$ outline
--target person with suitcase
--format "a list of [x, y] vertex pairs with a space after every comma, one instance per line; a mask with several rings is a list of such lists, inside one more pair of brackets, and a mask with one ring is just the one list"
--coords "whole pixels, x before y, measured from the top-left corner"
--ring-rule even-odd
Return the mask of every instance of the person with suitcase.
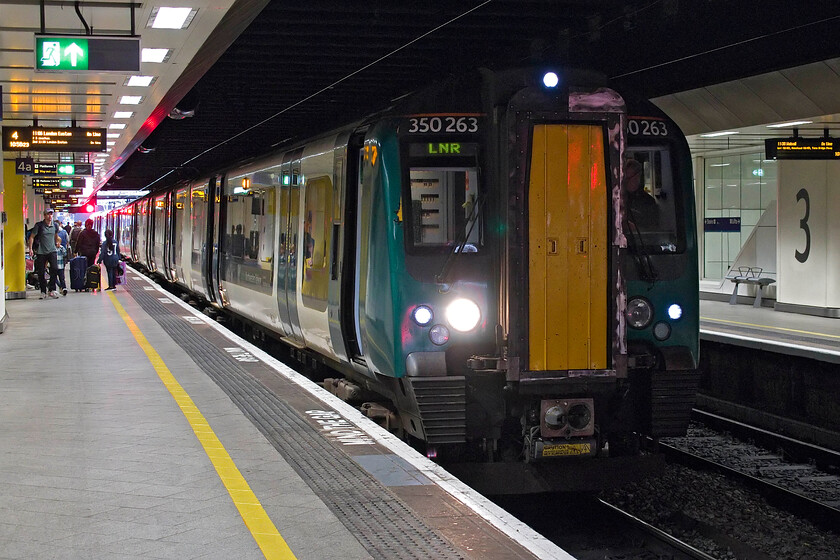
[[89, 267], [96, 262], [96, 258], [100, 245], [100, 236], [98, 232], [93, 229], [93, 219], [88, 219], [85, 223], [85, 228], [81, 232], [78, 237], [75, 250], [76, 254], [87, 257], [87, 261]]
[[100, 250], [100, 254], [98, 262], [104, 264], [106, 269], [108, 280], [108, 287], [104, 290], [115, 290], [117, 284], [116, 275], [117, 277], [120, 261], [120, 256], [117, 243], [114, 238], [114, 232], [108, 228], [105, 232], [105, 240], [102, 244]]

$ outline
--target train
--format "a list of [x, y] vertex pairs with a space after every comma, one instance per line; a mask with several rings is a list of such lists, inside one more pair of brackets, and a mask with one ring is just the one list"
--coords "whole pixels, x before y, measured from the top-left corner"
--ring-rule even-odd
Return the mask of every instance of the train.
[[[583, 473], [619, 468], [620, 477], [648, 440], [685, 434], [698, 383], [699, 342], [698, 261], [691, 159], [687, 142], [675, 123], [648, 101], [617, 92], [604, 77], [592, 71], [542, 67], [493, 71], [482, 69], [447, 79], [398, 100], [387, 109], [328, 132], [312, 131], [311, 138], [269, 151], [203, 177], [164, 188], [107, 213], [101, 226], [114, 230], [125, 258], [213, 314], [225, 317], [310, 367], [330, 367], [325, 386], [372, 416], [389, 417], [389, 426], [431, 457], [464, 466], [462, 475], [521, 491], [569, 488], [568, 468]], [[638, 191], [627, 191], [632, 168]], [[537, 483], [510, 484], [529, 477]]]

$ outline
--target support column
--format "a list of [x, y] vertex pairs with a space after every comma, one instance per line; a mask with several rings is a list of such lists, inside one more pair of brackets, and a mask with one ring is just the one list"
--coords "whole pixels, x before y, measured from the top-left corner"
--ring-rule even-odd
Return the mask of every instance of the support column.
[[5, 299], [22, 299], [26, 297], [25, 274], [25, 240], [24, 217], [24, 194], [23, 177], [15, 174], [14, 161], [4, 161], [2, 182], [3, 210], [6, 216], [6, 223], [3, 224], [4, 282]]

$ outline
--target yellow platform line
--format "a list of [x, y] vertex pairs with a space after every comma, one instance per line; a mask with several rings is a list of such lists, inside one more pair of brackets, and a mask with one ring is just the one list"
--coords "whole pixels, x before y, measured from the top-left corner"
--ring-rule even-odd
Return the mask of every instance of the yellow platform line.
[[700, 316], [700, 319], [705, 321], [742, 326], [747, 326], [765, 329], [789, 332], [793, 333], [810, 335], [835, 339], [840, 339], [840, 336], [823, 333], [779, 327], [742, 322], [713, 318], [705, 317]]
[[153, 366], [159, 377], [174, 399], [187, 419], [256, 542], [267, 559], [276, 560], [291, 560], [295, 557], [220, 441], [191, 398], [176, 380], [163, 361], [119, 302], [113, 293], [108, 293], [111, 301]]

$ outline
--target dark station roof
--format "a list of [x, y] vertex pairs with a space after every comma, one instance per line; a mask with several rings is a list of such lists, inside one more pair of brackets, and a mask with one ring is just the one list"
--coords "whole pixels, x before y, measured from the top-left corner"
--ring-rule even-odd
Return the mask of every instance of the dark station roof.
[[[268, 3], [193, 87], [174, 88], [162, 104], [177, 102], [183, 110], [195, 109], [195, 116], [178, 120], [164, 118], [147, 139], [135, 138], [135, 143], [153, 151], [131, 155], [102, 188], [109, 190], [158, 190], [185, 179], [198, 177], [242, 158], [293, 143], [387, 107], [395, 99], [439, 79], [477, 67], [498, 68], [542, 63], [593, 68], [613, 78], [618, 87], [632, 88], [649, 98], [839, 56], [836, 30], [840, 21], [840, 5], [835, 1], [794, 2], [773, 0], [645, 0], [628, 3], [610, 0], [495, 0], [470, 2], [430, 0], [343, 2], [332, 0], [309, 0], [297, 3], [275, 0]], [[244, 27], [241, 14], [258, 12], [260, 1], [242, 0], [231, 9], [214, 34]], [[211, 34], [204, 46], [212, 59], [214, 38]]]

